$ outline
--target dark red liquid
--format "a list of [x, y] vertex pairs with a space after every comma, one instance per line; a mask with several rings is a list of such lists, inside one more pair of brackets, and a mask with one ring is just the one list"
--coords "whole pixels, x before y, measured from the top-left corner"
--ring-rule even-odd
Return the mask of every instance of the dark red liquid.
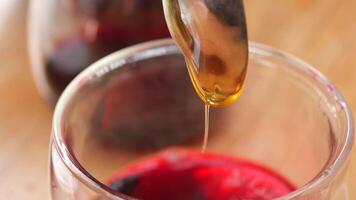
[[165, 23], [162, 5], [160, 0], [71, 0], [66, 8], [69, 15], [73, 15], [79, 17], [88, 23], [91, 28], [85, 25], [78, 27], [78, 31], [75, 35], [65, 36], [54, 41], [54, 48], [47, 57], [46, 66], [46, 70], [50, 86], [59, 94], [73, 78], [85, 68], [97, 60], [115, 51], [131, 45], [146, 41], [170, 36]]
[[295, 189], [288, 181], [276, 173], [255, 163], [215, 154], [195, 152], [181, 149], [167, 150], [155, 156], [133, 165], [121, 171], [110, 179], [109, 178], [108, 183], [111, 189], [142, 200], [236, 200], [245, 199], [252, 200], [269, 200], [287, 194]]

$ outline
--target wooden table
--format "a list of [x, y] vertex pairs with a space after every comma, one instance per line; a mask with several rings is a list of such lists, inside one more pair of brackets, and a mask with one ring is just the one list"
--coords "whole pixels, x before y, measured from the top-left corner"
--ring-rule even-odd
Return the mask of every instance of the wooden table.
[[[25, 17], [27, 0], [4, 0], [0, 5], [0, 146], [0, 199], [49, 199], [47, 162], [48, 164], [48, 147], [51, 123], [52, 108], [40, 98], [35, 88], [30, 71], [26, 49]], [[356, 112], [356, 15], [355, 11], [356, 0], [333, 0], [329, 1], [323, 0], [249, 0], [245, 2], [248, 21], [250, 39], [268, 44], [287, 51], [299, 57], [315, 66], [327, 76], [338, 88], [342, 92], [355, 114]], [[348, 176], [348, 180], [352, 189], [356, 191], [356, 154], [352, 154], [350, 172]], [[15, 5], [8, 7], [5, 2]], [[1, 12], [7, 6], [6, 12]]]

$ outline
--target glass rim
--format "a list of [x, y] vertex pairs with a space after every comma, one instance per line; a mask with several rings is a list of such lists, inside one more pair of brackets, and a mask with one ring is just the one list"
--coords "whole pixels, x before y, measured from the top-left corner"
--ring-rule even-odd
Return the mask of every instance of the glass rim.
[[[123, 58], [150, 50], [156, 50], [161, 47], [163, 51], [153, 52], [149, 52], [147, 56], [141, 59], [163, 55], [168, 52], [167, 47], [175, 46], [173, 40], [166, 38], [145, 42], [128, 47], [115, 52], [105, 57], [94, 63], [82, 72], [69, 84], [60, 97], [54, 111], [52, 125], [52, 137], [51, 142], [54, 146], [60, 157], [72, 174], [88, 187], [101, 194], [105, 194], [108, 197], [116, 199], [127, 199], [127, 196], [121, 193], [115, 192], [99, 181], [83, 168], [72, 153], [66, 146], [62, 133], [63, 114], [68, 103], [73, 95], [81, 86], [86, 84], [84, 80], [98, 77], [99, 68], [103, 68], [102, 72], [104, 74], [114, 70], [115, 66], [109, 63], [121, 57]], [[301, 187], [294, 191], [276, 199], [291, 199], [310, 192], [316, 190], [336, 176], [338, 172], [345, 164], [352, 148], [354, 139], [354, 125], [351, 110], [343, 97], [335, 87], [317, 70], [300, 59], [288, 53], [266, 45], [249, 41], [249, 49], [250, 53], [257, 53], [263, 55], [277, 57], [290, 64], [303, 72], [305, 76], [309, 76], [324, 87], [323, 89], [333, 97], [338, 102], [342, 109], [342, 114], [344, 118], [343, 127], [345, 128], [343, 142], [336, 145], [341, 148], [340, 152], [335, 152], [336, 156], [333, 162], [327, 163], [318, 174]], [[108, 69], [104, 68], [105, 62]]]

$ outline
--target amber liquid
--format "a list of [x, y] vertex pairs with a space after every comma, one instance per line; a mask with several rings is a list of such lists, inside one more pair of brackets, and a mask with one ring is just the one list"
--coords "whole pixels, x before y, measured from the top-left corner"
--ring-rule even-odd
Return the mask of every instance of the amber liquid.
[[165, 0], [163, 2], [166, 20], [171, 34], [176, 43], [181, 50], [185, 58], [190, 77], [197, 93], [205, 104], [205, 133], [202, 151], [206, 149], [208, 137], [209, 121], [209, 106], [222, 107], [230, 104], [236, 101], [242, 90], [247, 68], [248, 52], [247, 34], [244, 14], [242, 0], [189, 0], [185, 1], [177, 0]]
[[202, 148], [202, 152], [206, 152], [205, 151], [207, 147], [208, 140], [209, 128], [209, 112], [210, 106], [207, 104], [205, 104], [205, 122], [204, 137]]
[[225, 106], [234, 102], [240, 94], [246, 74], [248, 53], [246, 25], [244, 23], [244, 13], [239, 13], [243, 2], [240, 0], [228, 0], [224, 1], [212, 0], [190, 0], [186, 1], [174, 0], [163, 0], [166, 19], [170, 32], [176, 43], [180, 48], [185, 58], [190, 76], [197, 93], [206, 104], [213, 106]]

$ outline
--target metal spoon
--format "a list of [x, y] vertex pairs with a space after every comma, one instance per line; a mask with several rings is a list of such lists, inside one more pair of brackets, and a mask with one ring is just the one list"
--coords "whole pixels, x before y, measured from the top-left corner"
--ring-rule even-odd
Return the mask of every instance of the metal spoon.
[[242, 0], [163, 0], [164, 11], [167, 23], [171, 34], [177, 45], [181, 50], [185, 58], [189, 73], [193, 84], [196, 91], [200, 97], [207, 105], [218, 106], [224, 106], [232, 103], [239, 97], [246, 74], [248, 58], [248, 41], [245, 14]]

